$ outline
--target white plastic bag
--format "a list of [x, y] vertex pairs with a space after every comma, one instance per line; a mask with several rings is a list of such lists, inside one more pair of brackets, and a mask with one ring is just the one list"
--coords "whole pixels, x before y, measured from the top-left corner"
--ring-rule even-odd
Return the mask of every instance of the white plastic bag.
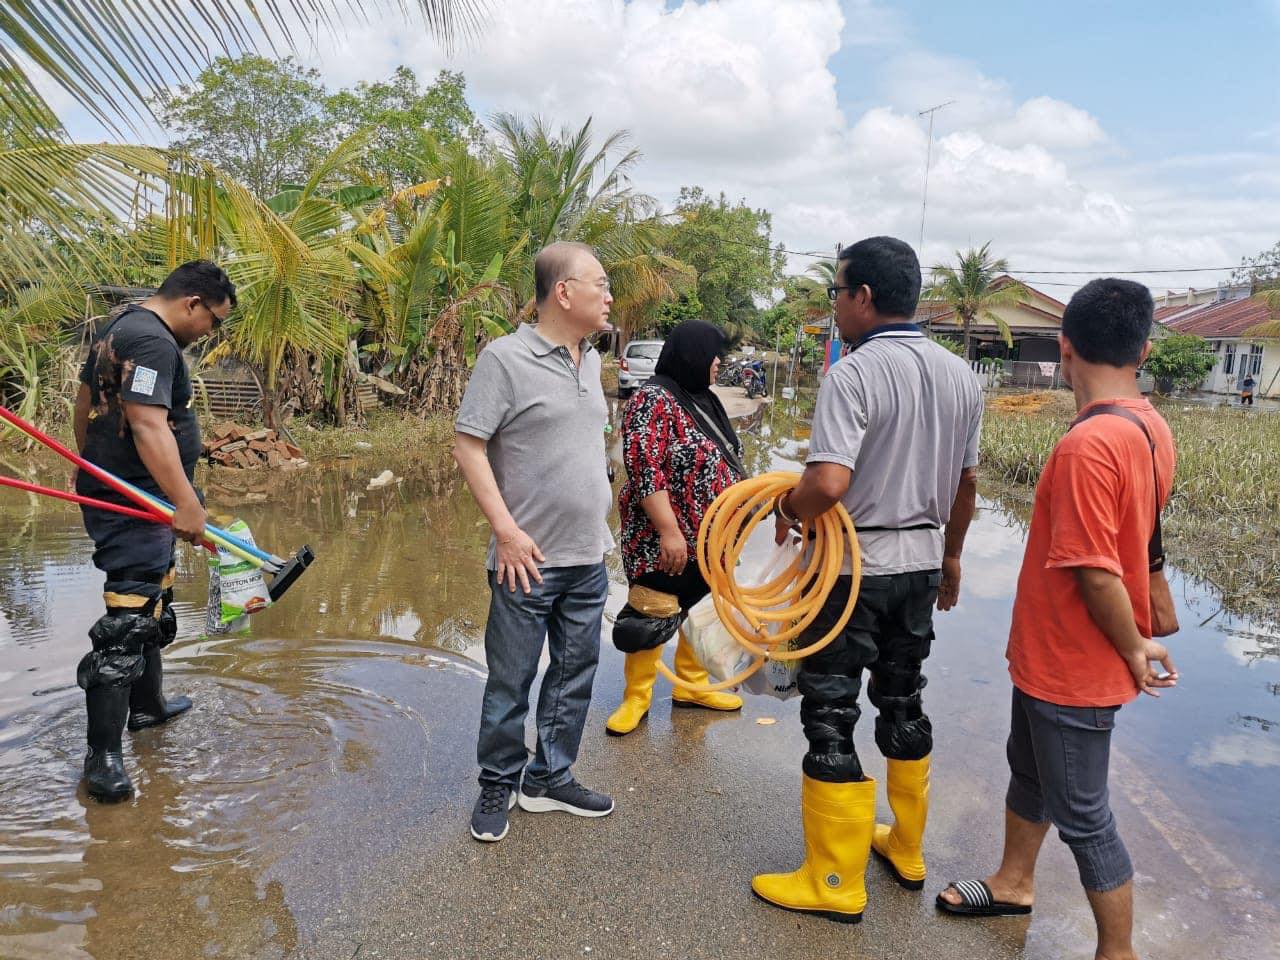
[[[713, 599], [710, 594], [691, 609], [684, 630], [694, 652], [713, 679], [723, 681], [743, 671], [754, 658], [728, 631], [717, 615]], [[799, 542], [789, 541], [780, 546], [770, 543], [767, 550], [751, 550], [741, 557], [734, 576], [740, 586], [756, 586], [770, 581], [785, 571], [801, 552]], [[747, 691], [784, 700], [797, 695], [796, 680], [798, 661], [781, 662], [769, 660], [741, 685]], [[733, 611], [743, 632], [751, 630], [744, 617]], [[769, 623], [765, 629], [775, 633], [780, 629], [780, 624]]]
[[[242, 631], [248, 626], [248, 616], [269, 606], [271, 601], [265, 580], [260, 569], [219, 546], [217, 556], [209, 555], [209, 585], [206, 612], [206, 632], [211, 635]], [[248, 527], [242, 520], [237, 519], [226, 528], [227, 532], [248, 544], [257, 546]]]

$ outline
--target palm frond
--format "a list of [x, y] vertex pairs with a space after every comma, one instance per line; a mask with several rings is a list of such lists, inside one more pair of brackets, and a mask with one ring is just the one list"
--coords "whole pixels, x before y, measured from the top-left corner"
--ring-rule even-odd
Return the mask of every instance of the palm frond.
[[[318, 27], [337, 33], [340, 18], [363, 9], [341, 0], [208, 0], [184, 4], [160, 0], [113, 3], [97, 0], [72, 4], [61, 0], [3, 0], [0, 9], [0, 69], [9, 76], [0, 98], [34, 140], [52, 133], [40, 117], [52, 113], [35, 85], [41, 73], [102, 123], [113, 128], [132, 126], [149, 116], [148, 102], [166, 92], [173, 79], [190, 80], [190, 65], [221, 53], [230, 56], [252, 50], [295, 46], [295, 32], [310, 38]], [[417, 12], [429, 30], [449, 47], [461, 36], [471, 36], [489, 11], [489, 0], [417, 0]], [[403, 0], [390, 4], [407, 17], [410, 5]]]

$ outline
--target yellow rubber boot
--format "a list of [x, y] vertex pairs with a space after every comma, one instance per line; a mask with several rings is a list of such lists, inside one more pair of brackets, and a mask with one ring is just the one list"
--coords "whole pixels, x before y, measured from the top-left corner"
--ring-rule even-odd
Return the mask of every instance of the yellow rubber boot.
[[788, 910], [813, 913], [844, 923], [859, 923], [866, 904], [865, 871], [874, 827], [876, 784], [873, 779], [852, 783], [828, 783], [805, 776], [802, 787], [802, 813], [807, 859], [797, 871], [784, 874], [762, 874], [753, 878], [752, 890], [761, 899]]
[[[737, 695], [721, 692], [695, 692], [676, 686], [673, 690], [672, 698], [674, 707], [701, 708], [722, 711], [736, 711], [742, 709], [743, 699]], [[707, 683], [708, 674], [696, 657], [681, 627], [679, 634], [674, 664], [676, 675], [681, 679], [693, 683]]]
[[930, 758], [926, 757], [919, 760], [909, 761], [889, 759], [887, 763], [887, 795], [895, 820], [893, 827], [877, 823], [873, 839], [873, 849], [886, 863], [900, 885], [911, 890], [921, 890], [927, 872], [923, 855], [923, 839], [927, 817], [930, 774]]
[[652, 649], [626, 654], [624, 667], [625, 685], [623, 701], [606, 721], [606, 732], [612, 735], [621, 736], [634, 731], [649, 711], [653, 689], [657, 674], [657, 662], [662, 652], [662, 646]]

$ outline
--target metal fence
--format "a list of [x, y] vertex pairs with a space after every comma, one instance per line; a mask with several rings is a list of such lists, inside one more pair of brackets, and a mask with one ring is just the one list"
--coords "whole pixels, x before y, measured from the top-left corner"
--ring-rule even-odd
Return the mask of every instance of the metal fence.
[[1061, 377], [1060, 363], [1055, 362], [1015, 361], [1001, 360], [972, 360], [971, 367], [985, 388], [991, 390], [1002, 388], [1019, 389], [1058, 389], [1066, 386]]

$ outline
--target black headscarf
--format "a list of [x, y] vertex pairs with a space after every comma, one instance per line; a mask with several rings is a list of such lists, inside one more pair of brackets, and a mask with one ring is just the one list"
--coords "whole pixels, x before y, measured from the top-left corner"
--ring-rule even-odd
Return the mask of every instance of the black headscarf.
[[725, 339], [721, 329], [705, 321], [689, 320], [679, 324], [667, 337], [650, 381], [666, 389], [695, 421], [703, 433], [716, 444], [731, 467], [742, 477], [747, 476], [741, 461], [741, 444], [720, 400], [711, 390], [710, 369], [713, 360], [724, 353]]

